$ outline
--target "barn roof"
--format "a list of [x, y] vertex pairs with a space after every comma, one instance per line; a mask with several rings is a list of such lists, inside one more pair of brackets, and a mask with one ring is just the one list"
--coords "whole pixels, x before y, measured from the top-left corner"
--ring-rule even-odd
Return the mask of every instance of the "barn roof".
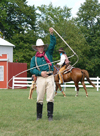
[[15, 47], [16, 46], [11, 43], [1, 38], [0, 39], [0, 46], [11, 46]]

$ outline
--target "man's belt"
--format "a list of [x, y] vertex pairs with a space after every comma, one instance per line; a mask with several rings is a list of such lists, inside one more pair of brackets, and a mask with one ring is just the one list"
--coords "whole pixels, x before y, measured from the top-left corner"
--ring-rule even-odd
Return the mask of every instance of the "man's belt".
[[48, 71], [50, 72], [47, 72], [48, 77], [49, 76], [53, 75], [53, 71]]
[[46, 74], [49, 76], [53, 75], [53, 73], [48, 73], [50, 74]]

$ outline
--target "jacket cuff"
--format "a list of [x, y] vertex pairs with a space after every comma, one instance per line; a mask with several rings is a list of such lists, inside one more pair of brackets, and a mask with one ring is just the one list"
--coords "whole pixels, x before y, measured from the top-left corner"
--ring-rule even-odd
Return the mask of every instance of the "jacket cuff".
[[41, 71], [39, 71], [39, 76], [41, 76]]

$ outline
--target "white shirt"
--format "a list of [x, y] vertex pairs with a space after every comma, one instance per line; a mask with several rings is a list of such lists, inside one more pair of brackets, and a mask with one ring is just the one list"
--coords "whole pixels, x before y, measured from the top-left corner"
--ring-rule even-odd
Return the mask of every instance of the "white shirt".
[[62, 54], [60, 60], [60, 62], [56, 64], [59, 65], [61, 66], [65, 61], [65, 59], [66, 59], [64, 54]]

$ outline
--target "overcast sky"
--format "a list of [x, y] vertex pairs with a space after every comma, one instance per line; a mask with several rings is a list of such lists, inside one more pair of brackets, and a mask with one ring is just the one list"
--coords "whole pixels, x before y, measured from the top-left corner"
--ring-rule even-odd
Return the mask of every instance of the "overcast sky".
[[[36, 8], [36, 6], [41, 6], [42, 4], [49, 5], [52, 1], [53, 6], [61, 6], [62, 7], [67, 6], [68, 8], [72, 8], [71, 12], [73, 17], [75, 17], [76, 13], [77, 13], [79, 8], [81, 5], [82, 4], [87, 0], [27, 0], [28, 3], [27, 4], [32, 6], [33, 4]], [[99, 1], [100, 3], [100, 0]]]

